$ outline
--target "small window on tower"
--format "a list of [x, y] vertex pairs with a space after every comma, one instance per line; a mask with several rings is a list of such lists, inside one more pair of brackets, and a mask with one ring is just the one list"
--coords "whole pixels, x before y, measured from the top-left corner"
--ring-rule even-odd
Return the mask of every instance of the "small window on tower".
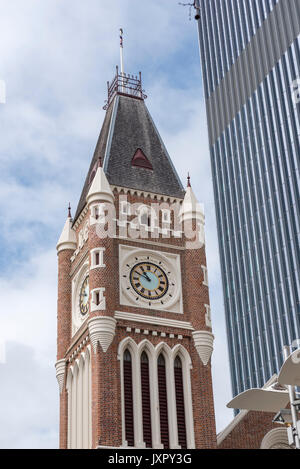
[[151, 227], [151, 218], [147, 213], [143, 213], [140, 220], [140, 223], [145, 226]]
[[162, 209], [162, 222], [166, 224], [170, 224], [171, 222], [171, 214], [170, 210], [164, 209]]
[[121, 201], [121, 214], [124, 215], [129, 215], [127, 216], [131, 215], [130, 204], [129, 202], [125, 201]]
[[206, 286], [208, 286], [208, 276], [207, 267], [203, 265], [201, 265], [201, 266], [203, 273], [203, 284]]
[[103, 261], [105, 248], [101, 248], [96, 248], [91, 251], [91, 269], [101, 267], [105, 267], [105, 265]]

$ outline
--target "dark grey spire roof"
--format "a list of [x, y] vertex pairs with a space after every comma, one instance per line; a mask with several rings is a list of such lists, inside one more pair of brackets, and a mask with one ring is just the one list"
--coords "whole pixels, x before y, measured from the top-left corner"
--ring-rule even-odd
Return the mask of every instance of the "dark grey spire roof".
[[[146, 106], [143, 100], [127, 96], [117, 95], [108, 108], [88, 173], [85, 182], [74, 219], [75, 222], [86, 203], [86, 197], [100, 156], [109, 184], [181, 198], [184, 198], [184, 189]], [[153, 170], [132, 165], [132, 159], [138, 149], [142, 151], [152, 165]]]

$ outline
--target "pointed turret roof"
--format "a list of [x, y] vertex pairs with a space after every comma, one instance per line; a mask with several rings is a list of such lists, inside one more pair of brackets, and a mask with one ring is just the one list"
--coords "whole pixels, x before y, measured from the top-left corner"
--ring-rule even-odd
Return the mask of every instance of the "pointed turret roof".
[[[103, 169], [110, 184], [128, 188], [152, 192], [178, 198], [183, 198], [185, 192], [179, 178], [157, 129], [144, 102], [145, 95], [141, 93], [137, 94], [124, 93], [124, 85], [121, 92], [116, 92], [108, 103], [105, 117], [92, 160], [88, 172], [74, 219], [75, 222], [86, 203], [86, 198], [96, 172], [98, 160], [101, 156], [103, 163]], [[137, 158], [134, 158], [138, 153], [140, 164], [136, 164]], [[141, 164], [144, 157], [145, 165]]]
[[92, 181], [86, 198], [88, 203], [95, 201], [100, 199], [109, 202], [114, 202], [114, 196], [106, 176], [101, 165], [99, 165], [96, 171], [96, 173]]
[[182, 221], [188, 219], [194, 219], [192, 218], [200, 219], [204, 221], [204, 209], [203, 204], [200, 204], [197, 199], [191, 186], [189, 173], [188, 175], [188, 181], [186, 190], [183, 202], [180, 209], [180, 214]]
[[76, 234], [72, 227], [72, 224], [71, 209], [69, 204], [68, 211], [68, 215], [63, 229], [57, 244], [56, 249], [57, 247], [57, 252], [59, 252], [65, 249], [76, 249], [77, 244], [76, 235]]

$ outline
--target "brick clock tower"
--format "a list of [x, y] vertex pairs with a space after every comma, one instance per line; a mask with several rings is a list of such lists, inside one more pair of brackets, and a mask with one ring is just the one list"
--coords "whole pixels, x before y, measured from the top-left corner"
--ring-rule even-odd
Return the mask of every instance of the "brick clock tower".
[[70, 210], [57, 246], [58, 260], [58, 331], [56, 372], [60, 394], [60, 448], [76, 448], [215, 448], [216, 438], [210, 357], [213, 349], [204, 237], [204, 214], [194, 195], [189, 179], [185, 191], [165, 147], [146, 107], [140, 78], [118, 73], [118, 68], [116, 76], [109, 86], [105, 118], [85, 182], [74, 219]]

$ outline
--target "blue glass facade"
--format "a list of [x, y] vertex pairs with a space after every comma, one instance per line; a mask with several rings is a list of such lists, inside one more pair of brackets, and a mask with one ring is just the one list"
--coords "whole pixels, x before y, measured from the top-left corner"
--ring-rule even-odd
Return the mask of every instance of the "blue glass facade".
[[206, 99], [212, 168], [222, 275], [233, 394], [237, 394], [251, 387], [260, 387], [279, 369], [283, 361], [282, 348], [300, 336], [300, 251], [299, 182], [300, 138], [300, 107], [293, 95], [293, 83], [300, 78], [300, 0], [198, 0], [200, 18], [198, 23], [204, 90]]

